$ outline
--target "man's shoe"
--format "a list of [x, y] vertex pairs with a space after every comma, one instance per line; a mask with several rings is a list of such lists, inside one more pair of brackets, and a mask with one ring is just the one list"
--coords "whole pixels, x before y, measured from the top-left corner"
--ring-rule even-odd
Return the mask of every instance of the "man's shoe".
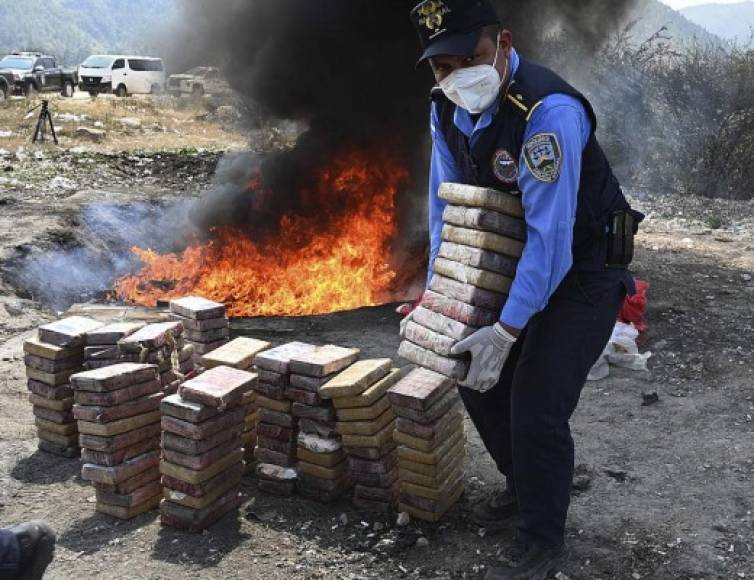
[[474, 506], [472, 510], [472, 521], [477, 525], [484, 528], [490, 532], [499, 531], [509, 527], [508, 520], [518, 514], [519, 509], [517, 499], [507, 490], [496, 493]]
[[53, 559], [56, 538], [52, 529], [45, 523], [40, 520], [20, 524], [10, 529], [15, 535], [19, 544], [20, 556], [19, 570], [16, 580], [41, 580], [47, 567]]
[[492, 568], [486, 573], [485, 580], [546, 580], [550, 574], [555, 573], [561, 557], [565, 552], [564, 543], [557, 546], [548, 548], [532, 545], [527, 548], [522, 558], [514, 568]]

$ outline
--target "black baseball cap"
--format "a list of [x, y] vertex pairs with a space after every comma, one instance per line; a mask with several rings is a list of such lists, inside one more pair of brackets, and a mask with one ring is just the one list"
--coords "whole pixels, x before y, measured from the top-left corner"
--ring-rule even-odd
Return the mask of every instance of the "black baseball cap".
[[486, 26], [501, 23], [497, 12], [489, 0], [424, 0], [411, 11], [411, 18], [418, 32], [423, 53], [417, 65], [432, 57], [440, 55], [467, 56], [473, 54], [481, 35], [481, 29]]

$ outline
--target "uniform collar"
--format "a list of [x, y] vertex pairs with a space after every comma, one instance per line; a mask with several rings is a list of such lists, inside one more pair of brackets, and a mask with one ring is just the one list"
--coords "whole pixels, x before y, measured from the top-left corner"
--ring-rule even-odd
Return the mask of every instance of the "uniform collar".
[[[493, 119], [499, 110], [501, 99], [496, 99], [490, 107], [480, 115], [475, 124], [474, 120], [471, 114], [461, 107], [456, 106], [454, 117], [454, 122], [456, 126], [466, 137], [470, 138], [476, 133], [483, 130], [491, 124]], [[514, 78], [519, 68], [520, 60], [516, 50], [512, 47], [510, 59], [510, 71], [508, 83]], [[507, 91], [507, 86], [500, 89]]]

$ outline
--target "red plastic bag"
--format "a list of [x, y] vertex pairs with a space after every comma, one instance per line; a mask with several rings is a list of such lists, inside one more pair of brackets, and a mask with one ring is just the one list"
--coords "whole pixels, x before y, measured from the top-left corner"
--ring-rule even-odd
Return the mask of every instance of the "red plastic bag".
[[639, 279], [635, 279], [635, 283], [637, 291], [635, 295], [627, 297], [619, 315], [619, 321], [626, 323], [632, 323], [638, 331], [642, 333], [647, 331], [649, 327], [644, 320], [644, 315], [646, 311], [648, 301], [647, 294], [650, 285], [647, 281]]

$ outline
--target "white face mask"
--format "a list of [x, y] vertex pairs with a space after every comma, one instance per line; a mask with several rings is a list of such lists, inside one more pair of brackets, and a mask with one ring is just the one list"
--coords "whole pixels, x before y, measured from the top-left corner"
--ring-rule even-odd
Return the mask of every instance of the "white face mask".
[[[464, 68], [460, 68], [455, 70], [438, 84], [449, 100], [472, 114], [479, 114], [485, 111], [497, 98], [501, 87], [504, 81], [497, 70], [496, 65], [499, 53], [499, 44], [500, 36], [498, 36], [497, 43], [498, 48], [493, 65], [487, 64]], [[507, 75], [507, 63], [506, 65], [506, 77]]]

